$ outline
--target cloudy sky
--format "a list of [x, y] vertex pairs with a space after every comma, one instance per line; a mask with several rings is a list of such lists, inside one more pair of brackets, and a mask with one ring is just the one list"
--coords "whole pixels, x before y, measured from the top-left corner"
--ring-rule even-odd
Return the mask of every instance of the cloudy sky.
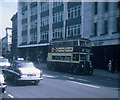
[[6, 34], [5, 28], [8, 27], [12, 27], [12, 21], [10, 20], [15, 13], [16, 15], [17, 9], [17, 1], [11, 2], [13, 1], [7, 0], [0, 0], [0, 38], [4, 37]]

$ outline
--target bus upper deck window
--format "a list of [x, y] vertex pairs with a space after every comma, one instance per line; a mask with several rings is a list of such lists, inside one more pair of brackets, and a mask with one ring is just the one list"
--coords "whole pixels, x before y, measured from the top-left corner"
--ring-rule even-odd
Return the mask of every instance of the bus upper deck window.
[[80, 44], [81, 46], [85, 46], [85, 41], [80, 41]]

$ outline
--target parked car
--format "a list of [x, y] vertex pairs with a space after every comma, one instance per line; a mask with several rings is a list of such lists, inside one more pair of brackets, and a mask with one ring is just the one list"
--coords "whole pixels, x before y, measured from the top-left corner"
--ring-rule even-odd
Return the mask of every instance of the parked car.
[[4, 93], [7, 85], [6, 84], [5, 78], [3, 74], [2, 73], [2, 69], [0, 69], [0, 92], [1, 90], [3, 94]]
[[9, 60], [1, 56], [0, 57], [0, 67], [3, 67], [10, 66], [10, 64]]
[[10, 67], [4, 69], [3, 72], [7, 79], [9, 79], [13, 81], [13, 83], [17, 84], [18, 83], [21, 81], [31, 82], [35, 84], [38, 84], [40, 80], [42, 80], [43, 79], [42, 74], [42, 70], [39, 69], [35, 67], [33, 62], [21, 60], [17, 60], [13, 62]]

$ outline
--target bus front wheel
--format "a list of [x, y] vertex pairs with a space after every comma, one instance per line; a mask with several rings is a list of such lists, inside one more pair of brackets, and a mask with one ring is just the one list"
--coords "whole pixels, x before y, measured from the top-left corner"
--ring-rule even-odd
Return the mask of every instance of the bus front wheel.
[[73, 74], [79, 74], [79, 71], [77, 66], [73, 66], [72, 71], [73, 69]]

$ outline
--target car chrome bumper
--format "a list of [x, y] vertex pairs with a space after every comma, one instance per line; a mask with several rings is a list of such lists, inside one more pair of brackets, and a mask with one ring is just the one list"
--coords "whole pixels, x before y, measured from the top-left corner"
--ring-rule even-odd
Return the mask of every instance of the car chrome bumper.
[[6, 88], [7, 85], [0, 85], [0, 89], [5, 88]]
[[16, 80], [21, 81], [32, 81], [39, 80], [43, 80], [43, 78], [20, 78]]

